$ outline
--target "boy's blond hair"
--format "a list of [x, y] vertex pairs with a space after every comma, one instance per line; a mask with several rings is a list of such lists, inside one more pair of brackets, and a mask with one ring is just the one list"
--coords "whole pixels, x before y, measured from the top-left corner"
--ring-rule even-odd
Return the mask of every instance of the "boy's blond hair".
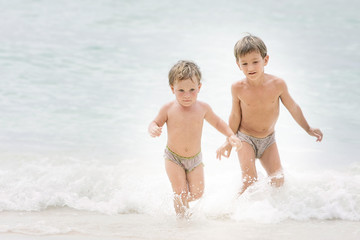
[[170, 70], [168, 75], [169, 81], [169, 85], [172, 86], [178, 81], [188, 79], [192, 79], [190, 80], [195, 81], [194, 76], [200, 85], [201, 75], [200, 69], [194, 62], [181, 60], [175, 64]]
[[238, 60], [239, 62], [239, 58], [246, 55], [247, 54], [256, 51], [254, 52], [259, 52], [263, 59], [264, 58], [265, 58], [267, 54], [267, 50], [266, 46], [262, 40], [258, 37], [257, 37], [250, 34], [241, 39], [235, 44], [234, 49], [234, 54], [237, 62]]

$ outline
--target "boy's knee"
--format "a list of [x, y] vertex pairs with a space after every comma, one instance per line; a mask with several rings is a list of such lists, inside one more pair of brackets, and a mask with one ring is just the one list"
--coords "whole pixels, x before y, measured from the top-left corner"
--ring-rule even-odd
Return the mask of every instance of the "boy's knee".
[[243, 184], [239, 193], [239, 195], [240, 195], [246, 191], [248, 187], [249, 187], [257, 181], [257, 177], [254, 177], [247, 175], [243, 177]]
[[196, 200], [202, 197], [204, 192], [204, 188], [198, 188], [196, 189], [192, 189], [192, 191], [190, 193], [190, 199], [188, 200], [192, 201]]
[[193, 201], [198, 199], [202, 197], [204, 192], [204, 186], [203, 182], [198, 182], [200, 183], [194, 184], [189, 185], [190, 194], [189, 199], [189, 201]]
[[278, 173], [278, 174], [271, 176], [270, 177], [270, 181], [271, 185], [275, 187], [279, 187], [283, 186], [284, 182], [284, 174], [282, 173]]
[[176, 208], [183, 208], [188, 206], [188, 193], [187, 191], [184, 191], [180, 192], [174, 192], [174, 203]]
[[257, 181], [257, 177], [247, 175], [243, 177], [243, 185], [248, 186], [249, 186], [256, 182]]
[[190, 194], [192, 195], [192, 199], [195, 200], [196, 200], [202, 197], [204, 192], [205, 191], [201, 190], [199, 191], [198, 191], [194, 193]]
[[184, 191], [186, 190], [182, 191], [174, 191], [174, 197], [177, 199], [182, 199], [182, 200], [187, 198], [188, 194], [188, 191]]

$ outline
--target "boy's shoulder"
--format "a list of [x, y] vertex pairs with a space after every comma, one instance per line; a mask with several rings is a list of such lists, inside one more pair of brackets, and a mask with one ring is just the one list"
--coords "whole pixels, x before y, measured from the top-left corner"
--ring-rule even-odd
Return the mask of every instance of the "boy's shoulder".
[[196, 100], [196, 103], [192, 106], [194, 106], [193, 110], [199, 113], [207, 112], [208, 111], [212, 109], [210, 105], [206, 102], [198, 100]]
[[277, 76], [270, 74], [264, 74], [266, 80], [268, 81], [272, 81], [274, 83], [283, 83], [284, 81], [283, 79]]
[[196, 102], [198, 105], [199, 106], [203, 108], [208, 108], [211, 106], [209, 104], [203, 101], [201, 101], [197, 100]]
[[173, 105], [174, 107], [175, 101], [171, 101], [166, 103], [161, 107], [161, 110], [166, 111], [172, 107]]
[[266, 78], [269, 84], [274, 85], [278, 88], [282, 88], [286, 86], [286, 84], [285, 80], [277, 76], [268, 74], [265, 74]]
[[246, 78], [239, 80], [233, 83], [232, 82], [232, 87], [241, 87], [246, 85], [247, 84], [246, 79]]
[[237, 81], [232, 84], [231, 87], [232, 92], [236, 92], [240, 91], [244, 89], [248, 86], [248, 84], [246, 80], [247, 79], [244, 79]]

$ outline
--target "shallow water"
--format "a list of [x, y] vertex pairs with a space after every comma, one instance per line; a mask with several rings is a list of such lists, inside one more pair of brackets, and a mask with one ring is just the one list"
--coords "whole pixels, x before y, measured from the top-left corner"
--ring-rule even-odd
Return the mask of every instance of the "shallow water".
[[[80, 239], [97, 239], [100, 237], [105, 240], [122, 239], [193, 239], [203, 238], [210, 239], [219, 239], [219, 236], [226, 236], [227, 239], [264, 239], [265, 235], [267, 240], [280, 239], [323, 239], [334, 240], [346, 236], [346, 240], [357, 240], [360, 233], [357, 222], [341, 221], [321, 221], [317, 220], [305, 221], [292, 221], [288, 220], [281, 223], [275, 223], [267, 224], [250, 221], [234, 221], [222, 218], [198, 219], [194, 219], [190, 221], [177, 221], [173, 218], [161, 219], [139, 214], [115, 215], [110, 216], [97, 213], [76, 211], [68, 209], [50, 209], [46, 211], [31, 213], [22, 213], [4, 212], [0, 218], [1, 223], [6, 216], [7, 228], [11, 228], [10, 226], [17, 225], [12, 230], [11, 234], [3, 235], [1, 239], [71, 239], [75, 240]], [[6, 231], [6, 227], [0, 228], [0, 232]]]

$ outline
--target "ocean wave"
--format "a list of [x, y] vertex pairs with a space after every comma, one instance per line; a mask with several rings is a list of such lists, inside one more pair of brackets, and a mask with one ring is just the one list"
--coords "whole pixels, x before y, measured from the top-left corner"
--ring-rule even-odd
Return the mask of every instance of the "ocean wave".
[[[170, 185], [163, 169], [152, 168], [150, 172], [146, 165], [138, 168], [139, 163], [132, 161], [123, 161], [118, 164], [104, 165], [99, 162], [84, 162], [72, 160], [60, 161], [47, 160], [23, 162], [18, 164], [4, 166], [0, 171], [0, 211], [40, 211], [53, 207], [68, 207], [78, 210], [94, 211], [106, 214], [116, 214], [139, 213], [153, 215], [173, 215]], [[344, 171], [308, 172], [297, 173], [287, 172], [285, 185], [280, 188], [272, 188], [268, 183], [268, 179], [260, 174], [258, 182], [239, 197], [235, 197], [238, 189], [240, 180], [238, 174], [219, 173], [215, 176], [205, 176], [207, 181], [206, 192], [201, 200], [192, 204], [195, 214], [211, 217], [225, 217], [236, 221], [251, 220], [258, 222], [277, 222], [289, 219], [303, 221], [315, 219], [320, 220], [326, 220], [337, 219], [355, 221], [360, 221], [360, 169], [357, 164]]]
[[347, 175], [343, 173], [329, 171], [318, 175], [308, 174], [288, 175], [284, 186], [279, 189], [275, 189], [269, 186], [266, 181], [260, 182], [238, 199], [234, 208], [232, 218], [236, 220], [253, 220], [263, 222], [277, 222], [290, 219], [299, 221], [316, 220], [341, 220], [360, 221], [360, 189], [359, 185], [360, 179], [360, 175]]

